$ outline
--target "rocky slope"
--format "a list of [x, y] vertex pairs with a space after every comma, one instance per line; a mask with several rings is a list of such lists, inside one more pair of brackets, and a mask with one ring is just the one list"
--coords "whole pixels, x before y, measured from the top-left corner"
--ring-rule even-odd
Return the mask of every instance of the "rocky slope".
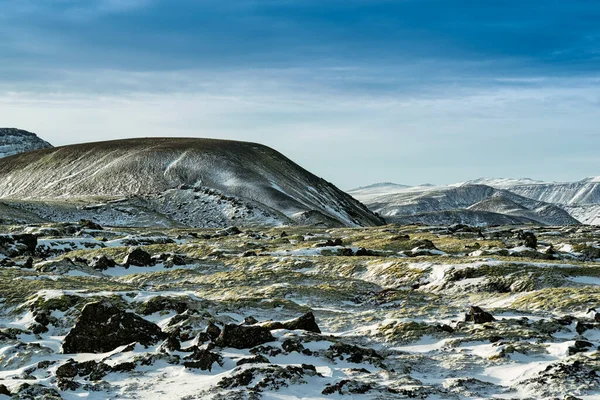
[[57, 221], [94, 217], [97, 221], [110, 225], [148, 226], [153, 225], [211, 227], [238, 225], [320, 224], [328, 226], [367, 226], [381, 224], [381, 220], [361, 204], [326, 181], [313, 175], [274, 150], [260, 144], [219, 140], [152, 138], [81, 144], [37, 151], [5, 158], [0, 165], [0, 196], [5, 206], [27, 211], [48, 220]]
[[372, 190], [355, 190], [350, 192], [354, 197], [363, 202], [372, 210], [382, 216], [389, 222], [397, 222], [402, 223], [408, 221], [415, 223], [419, 221], [428, 224], [445, 224], [456, 222], [474, 225], [492, 225], [509, 223], [510, 219], [519, 224], [528, 221], [532, 223], [551, 225], [568, 225], [580, 223], [564, 210], [555, 205], [534, 200], [515, 194], [507, 190], [498, 189], [485, 185], [468, 184], [439, 187], [413, 187], [405, 189], [397, 188], [390, 192], [373, 196]]
[[484, 228], [456, 225], [444, 227], [394, 226], [332, 229], [296, 227], [251, 230], [104, 228], [87, 220], [74, 223], [0, 227], [0, 398], [61, 400], [90, 399], [248, 399], [428, 399], [451, 400], [504, 398], [517, 399], [597, 399], [600, 395], [600, 315], [597, 311], [600, 290], [600, 230], [592, 226], [549, 228], [540, 226]]
[[51, 144], [39, 138], [36, 134], [23, 130], [12, 128], [0, 128], [0, 158], [40, 149], [52, 148]]

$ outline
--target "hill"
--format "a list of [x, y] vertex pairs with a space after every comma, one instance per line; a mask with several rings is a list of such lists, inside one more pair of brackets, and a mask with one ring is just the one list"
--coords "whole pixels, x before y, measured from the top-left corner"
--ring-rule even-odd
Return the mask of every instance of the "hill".
[[316, 224], [330, 226], [367, 226], [381, 224], [381, 220], [360, 203], [331, 184], [307, 171], [273, 149], [259, 144], [224, 140], [185, 138], [145, 138], [81, 144], [40, 150], [7, 157], [0, 164], [0, 198], [9, 206], [25, 209], [52, 221], [71, 220], [78, 217], [94, 219], [109, 225], [137, 225], [137, 221], [143, 219], [145, 224], [174, 225], [201, 227], [217, 227], [235, 224], [246, 225]]

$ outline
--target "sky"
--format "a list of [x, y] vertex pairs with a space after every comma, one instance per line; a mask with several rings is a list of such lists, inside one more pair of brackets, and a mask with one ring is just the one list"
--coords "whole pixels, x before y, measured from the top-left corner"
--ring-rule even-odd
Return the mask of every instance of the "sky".
[[257, 142], [273, 147], [305, 168], [345, 189], [386, 181], [412, 185], [453, 183], [481, 177], [520, 177], [556, 181], [570, 181], [600, 175], [600, 2], [596, 0], [91, 0], [0, 0], [0, 126], [24, 128], [57, 145], [121, 138], [159, 136], [219, 138]]

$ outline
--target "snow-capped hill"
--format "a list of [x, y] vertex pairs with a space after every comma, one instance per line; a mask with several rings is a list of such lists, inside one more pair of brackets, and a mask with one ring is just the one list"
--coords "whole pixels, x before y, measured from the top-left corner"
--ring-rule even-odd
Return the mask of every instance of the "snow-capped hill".
[[559, 183], [552, 183], [533, 185], [520, 185], [512, 187], [508, 190], [512, 192], [528, 198], [551, 203], [565, 205], [583, 205], [600, 204], [600, 180], [597, 178], [589, 178], [577, 182]]
[[[260, 144], [231, 141], [204, 139], [146, 138], [82, 144], [42, 150], [34, 153], [26, 153], [7, 158], [0, 164], [0, 199], [73, 203], [74, 197], [88, 203], [97, 198], [124, 201], [117, 206], [102, 206], [111, 210], [131, 207], [138, 211], [144, 209], [185, 226], [274, 225], [299, 223], [332, 225], [367, 226], [381, 224], [381, 220], [360, 203], [331, 184], [305, 170], [274, 150]], [[120, 223], [113, 219], [104, 223]], [[53, 211], [47, 215], [60, 214]]]
[[521, 185], [532, 185], [543, 184], [547, 182], [532, 179], [528, 178], [521, 178], [517, 179], [509, 178], [479, 178], [477, 179], [468, 181], [462, 184], [465, 185], [485, 185], [490, 186], [496, 188], [505, 189]]
[[381, 183], [377, 183], [369, 185], [356, 188], [349, 191], [349, 192], [360, 191], [375, 190], [398, 189], [405, 189], [411, 187], [410, 185], [406, 185], [398, 184], [390, 182], [379, 182]]
[[406, 221], [430, 223], [438, 219], [440, 224], [450, 223], [458, 219], [464, 223], [468, 221], [478, 225], [487, 224], [496, 224], [500, 221], [511, 221], [511, 219], [501, 218], [499, 214], [512, 217], [512, 221], [520, 223], [527, 221], [531, 223], [539, 223], [547, 225], [568, 225], [580, 223], [565, 211], [554, 205], [526, 198], [507, 191], [484, 185], [461, 185], [418, 189], [414, 188], [402, 192], [375, 197], [370, 199], [359, 197], [372, 211], [376, 212], [390, 222], [406, 223]]
[[375, 198], [382, 195], [389, 195], [395, 193], [401, 192], [411, 188], [411, 186], [392, 183], [390, 182], [383, 182], [361, 187], [360, 187], [347, 191], [347, 193], [362, 202]]
[[52, 148], [51, 144], [41, 139], [35, 134], [27, 131], [14, 128], [0, 128], [0, 158], [6, 157], [17, 154], [45, 148]]

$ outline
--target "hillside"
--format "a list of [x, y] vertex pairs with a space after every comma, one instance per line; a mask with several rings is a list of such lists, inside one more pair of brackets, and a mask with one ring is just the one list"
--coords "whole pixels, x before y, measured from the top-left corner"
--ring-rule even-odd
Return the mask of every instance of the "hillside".
[[145, 138], [81, 144], [29, 152], [5, 158], [0, 165], [0, 196], [8, 205], [26, 209], [52, 221], [94, 216], [109, 225], [137, 224], [135, 216], [146, 218], [144, 223], [201, 227], [216, 227], [234, 224], [248, 225], [315, 224], [330, 226], [368, 226], [380, 224], [381, 220], [354, 199], [331, 184], [305, 170], [276, 151], [260, 144], [208, 139], [178, 138]]
[[35, 150], [48, 148], [52, 148], [51, 144], [39, 138], [36, 134], [23, 130], [12, 128], [0, 128], [0, 158]]

